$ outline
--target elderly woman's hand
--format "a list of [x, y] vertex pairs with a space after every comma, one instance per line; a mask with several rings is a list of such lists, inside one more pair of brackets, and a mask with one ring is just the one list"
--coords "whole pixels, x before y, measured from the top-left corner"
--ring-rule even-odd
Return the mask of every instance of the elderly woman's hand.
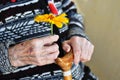
[[12, 65], [16, 67], [22, 66], [30, 64], [41, 66], [42, 65], [50, 64], [55, 62], [55, 60], [59, 54], [59, 48], [57, 44], [53, 42], [56, 42], [58, 39], [59, 38], [58, 35], [53, 35], [55, 36], [50, 36], [39, 38], [34, 39], [23, 42], [14, 46], [10, 48], [9, 49], [9, 58]]
[[92, 43], [85, 38], [77, 36], [74, 36], [72, 37], [68, 40], [63, 42], [63, 49], [67, 52], [69, 52], [71, 48], [72, 47], [74, 55], [74, 63], [77, 64], [81, 61], [82, 62], [86, 62], [90, 60], [93, 53], [94, 48], [93, 44], [90, 44]]

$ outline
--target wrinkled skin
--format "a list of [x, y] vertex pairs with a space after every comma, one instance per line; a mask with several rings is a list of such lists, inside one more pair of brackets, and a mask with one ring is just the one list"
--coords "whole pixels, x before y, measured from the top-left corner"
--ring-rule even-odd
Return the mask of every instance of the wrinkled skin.
[[77, 64], [81, 61], [81, 62], [85, 62], [90, 61], [91, 58], [93, 53], [94, 47], [94, 45], [89, 41], [85, 38], [83, 38], [78, 36], [74, 36], [72, 37], [68, 40], [63, 42], [63, 49], [67, 52], [69, 52], [71, 48], [72, 47], [74, 55], [74, 63]]
[[[9, 48], [9, 58], [12, 65], [16, 67], [22, 66], [30, 64], [41, 66], [44, 65], [54, 63], [56, 58], [58, 57], [59, 53], [59, 46], [55, 43], [59, 38], [59, 36], [57, 35], [53, 35], [51, 36], [50, 36], [39, 38], [34, 39], [25, 41], [25, 42], [20, 43], [14, 46]], [[69, 52], [71, 48], [72, 47], [74, 55], [74, 61], [76, 65], [77, 63], [78, 65], [79, 61], [84, 62], [86, 62], [90, 60], [94, 49], [94, 46], [86, 39], [81, 37], [75, 36], [72, 37], [68, 40], [63, 42], [63, 49], [67, 52]]]

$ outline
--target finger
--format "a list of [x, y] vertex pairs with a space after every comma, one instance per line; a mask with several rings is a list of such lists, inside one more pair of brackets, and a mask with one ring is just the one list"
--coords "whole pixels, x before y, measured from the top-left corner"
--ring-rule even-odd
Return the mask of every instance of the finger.
[[39, 65], [44, 65], [54, 63], [56, 58], [58, 57], [59, 53], [59, 51], [55, 52], [51, 54], [48, 54], [44, 56], [39, 60], [37, 61], [39, 61]]
[[88, 46], [89, 48], [88, 43], [84, 42], [86, 43], [83, 43], [81, 47], [82, 51], [80, 58], [81, 62], [83, 62], [87, 60], [88, 56], [88, 48], [89, 50]]
[[52, 35], [44, 37], [33, 39], [31, 40], [31, 44], [37, 46], [35, 47], [39, 47], [45, 45], [49, 45], [55, 42], [59, 39], [59, 36], [57, 35]]
[[37, 63], [31, 63], [34, 65], [41, 66], [49, 64], [55, 63], [55, 60], [51, 60], [47, 59], [49, 60], [41, 60], [41, 62]]
[[79, 47], [80, 45], [80, 43], [76, 41], [72, 44], [71, 43], [74, 55], [74, 60], [75, 64], [78, 64], [80, 60], [81, 48]]
[[88, 61], [90, 61], [94, 50], [94, 46], [90, 43], [89, 48], [88, 57]]
[[44, 58], [45, 60], [49, 59], [54, 60], [58, 57], [59, 53], [59, 51], [56, 51], [56, 52], [49, 54], [47, 54]]
[[41, 38], [42, 42], [44, 45], [49, 44], [51, 44], [55, 42], [59, 39], [59, 36], [57, 35], [52, 35], [45, 37]]
[[55, 43], [52, 45], [48, 46], [44, 46], [43, 51], [44, 54], [52, 53], [58, 51], [59, 51], [59, 46]]
[[44, 65], [55, 63], [55, 60], [43, 60], [41, 65], [39, 66]]
[[56, 52], [49, 54], [36, 56], [32, 56], [32, 57], [31, 61], [26, 60], [28, 61], [28, 62], [35, 65], [40, 65], [38, 66], [49, 64], [54, 63], [56, 58], [58, 57], [59, 53], [59, 51], [56, 51]]
[[71, 45], [70, 47], [69, 41], [64, 41], [62, 44], [63, 50], [67, 52], [69, 52], [71, 49]]
[[82, 64], [83, 63], [87, 62], [87, 60], [85, 59], [81, 59]]
[[80, 58], [82, 62], [86, 62], [90, 60], [91, 56], [92, 55], [90, 51], [91, 51], [92, 47], [91, 48], [91, 43], [89, 42], [84, 43], [84, 46], [82, 47], [82, 51], [81, 58]]

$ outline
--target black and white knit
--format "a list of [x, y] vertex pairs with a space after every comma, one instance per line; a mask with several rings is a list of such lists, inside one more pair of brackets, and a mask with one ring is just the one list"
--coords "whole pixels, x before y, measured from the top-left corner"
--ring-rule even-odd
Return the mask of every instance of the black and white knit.
[[[32, 72], [32, 68], [34, 71], [34, 68], [38, 67], [34, 65], [30, 65], [22, 67], [15, 69], [11, 65], [9, 62], [8, 53], [7, 49], [8, 51], [9, 46], [14, 45], [18, 43], [22, 42], [26, 40], [31, 39], [38, 37], [42, 37], [45, 36], [50, 35], [50, 24], [44, 23], [45, 22], [39, 23], [40, 24], [34, 22], [34, 17], [39, 14], [51, 13], [50, 12], [50, 11], [46, 1], [44, 0], [18, 0], [14, 3], [10, 2], [10, 0], [5, 0], [7, 1], [1, 0], [0, 1], [0, 51], [0, 70], [2, 74], [8, 74], [21, 73], [30, 69]], [[63, 34], [67, 32], [68, 36], [66, 37], [69, 38], [72, 36], [76, 35], [81, 36], [87, 38], [84, 32], [84, 28], [82, 22], [83, 20], [81, 15], [77, 13], [76, 7], [72, 1], [70, 0], [54, 0], [55, 6], [57, 7], [59, 15], [60, 14], [64, 12], [69, 16], [67, 16], [70, 20], [70, 21], [67, 27], [66, 24], [64, 27], [58, 30], [59, 31], [59, 35], [63, 35], [62, 38], [65, 37]], [[37, 75], [36, 73], [34, 74], [30, 74], [33, 75]]]

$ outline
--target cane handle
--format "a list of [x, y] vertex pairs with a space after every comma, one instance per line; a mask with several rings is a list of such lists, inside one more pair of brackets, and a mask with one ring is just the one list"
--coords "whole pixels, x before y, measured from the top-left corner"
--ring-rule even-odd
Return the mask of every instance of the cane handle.
[[66, 53], [65, 56], [61, 57], [63, 58], [58, 58], [56, 59], [56, 63], [60, 66], [63, 71], [64, 80], [72, 80], [71, 67], [72, 67], [73, 59], [74, 58], [72, 50], [69, 51], [71, 52]]

